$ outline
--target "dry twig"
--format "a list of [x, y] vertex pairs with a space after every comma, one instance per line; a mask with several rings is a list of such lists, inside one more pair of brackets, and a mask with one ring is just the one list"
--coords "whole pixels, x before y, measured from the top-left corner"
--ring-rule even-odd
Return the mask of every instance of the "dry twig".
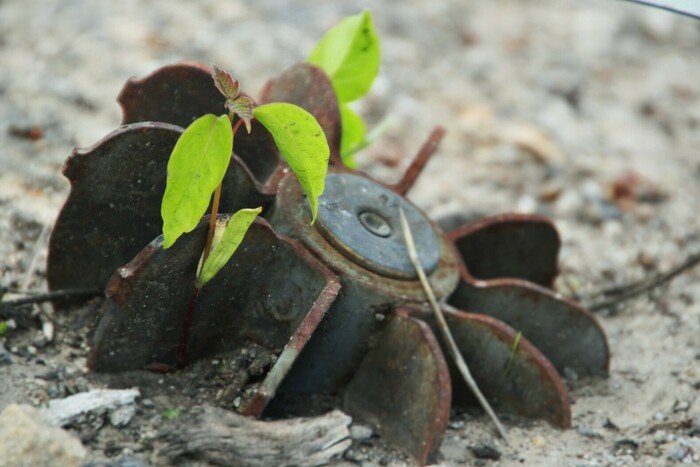
[[684, 261], [665, 272], [622, 287], [616, 287], [601, 291], [597, 296], [613, 296], [610, 298], [605, 298], [597, 302], [593, 301], [586, 307], [592, 311], [603, 310], [614, 306], [643, 294], [651, 291], [668, 283], [681, 274], [690, 270], [700, 263], [700, 252], [697, 252], [687, 257]]
[[507, 442], [507, 432], [488, 402], [481, 392], [459, 350], [445, 319], [441, 309], [436, 299], [431, 286], [419, 261], [415, 245], [409, 225], [402, 208], [400, 212], [401, 224], [410, 259], [416, 271], [433, 310], [440, 330], [447, 345], [449, 351], [465, 381], [478, 400], [480, 404], [494, 423], [500, 436]]

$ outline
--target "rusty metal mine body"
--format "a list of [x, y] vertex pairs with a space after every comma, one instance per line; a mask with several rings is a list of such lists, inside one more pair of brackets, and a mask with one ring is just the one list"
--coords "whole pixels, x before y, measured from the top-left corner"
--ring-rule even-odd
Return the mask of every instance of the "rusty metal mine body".
[[50, 288], [93, 287], [106, 290], [99, 323], [94, 333], [89, 363], [94, 371], [109, 372], [176, 365], [184, 317], [191, 299], [194, 309], [187, 345], [187, 361], [254, 343], [274, 353], [278, 358], [239, 411], [257, 417], [271, 404], [278, 410], [285, 400], [327, 395], [351, 415], [374, 426], [381, 437], [421, 465], [436, 458], [452, 407], [476, 403], [449, 359], [407, 249], [399, 222], [399, 207], [405, 212], [424, 268], [458, 345], [481, 388], [498, 412], [523, 417], [544, 419], [563, 429], [571, 425], [571, 409], [560, 373], [571, 370], [581, 377], [608, 375], [609, 352], [604, 332], [592, 314], [552, 290], [561, 239], [551, 221], [539, 216], [500, 214], [446, 232], [405, 197], [445, 133], [436, 128], [397, 185], [386, 185], [339, 162], [341, 120], [332, 86], [322, 70], [301, 63], [267, 83], [260, 102], [280, 101], [298, 104], [314, 115], [330, 140], [331, 161], [315, 224], [297, 179], [282, 160], [269, 133], [255, 121], [251, 133], [238, 132], [232, 162], [224, 180], [220, 219], [241, 208], [263, 206], [263, 215], [253, 225], [233, 258], [198, 295], [193, 295], [196, 271], [206, 234], [207, 219], [167, 250], [161, 249], [159, 207], [166, 180], [167, 159], [184, 126], [203, 113], [223, 113], [206, 65], [182, 63], [162, 68], [146, 78], [130, 80], [120, 95], [124, 126], [89, 149], [73, 153], [63, 170], [73, 186], [51, 236], [48, 270]]

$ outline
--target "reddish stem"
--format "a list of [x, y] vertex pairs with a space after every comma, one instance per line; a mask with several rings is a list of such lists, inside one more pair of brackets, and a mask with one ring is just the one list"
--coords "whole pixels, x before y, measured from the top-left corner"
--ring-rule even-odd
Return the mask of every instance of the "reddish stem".
[[177, 360], [177, 364], [180, 368], [184, 367], [187, 355], [188, 342], [189, 338], [189, 333], [194, 313], [196, 300], [200, 290], [196, 285], [189, 299], [188, 308], [184, 317]]
[[[217, 187], [213, 195], [212, 207], [209, 222], [209, 227], [202, 260], [202, 266], [211, 252], [212, 243], [218, 217], [218, 213], [221, 193], [222, 183], [220, 183]], [[240, 118], [237, 123], [234, 125], [232, 138], [235, 140], [235, 135], [243, 122]]]

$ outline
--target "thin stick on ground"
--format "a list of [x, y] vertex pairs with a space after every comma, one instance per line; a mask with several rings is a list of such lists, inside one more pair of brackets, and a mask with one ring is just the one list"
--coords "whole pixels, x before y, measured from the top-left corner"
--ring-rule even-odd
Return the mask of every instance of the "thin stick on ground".
[[91, 298], [102, 294], [102, 291], [98, 289], [88, 288], [76, 288], [74, 289], [62, 289], [49, 292], [35, 293], [30, 291], [26, 292], [29, 296], [10, 300], [0, 301], [0, 305], [7, 306], [16, 306], [61, 300], [83, 298]]
[[617, 287], [603, 291], [597, 295], [607, 296], [614, 295], [613, 297], [589, 304], [587, 308], [593, 311], [602, 310], [612, 307], [662, 286], [668, 283], [678, 276], [687, 271], [700, 264], [700, 251], [689, 256], [683, 261], [669, 270], [638, 282], [622, 287]]
[[44, 225], [36, 241], [34, 246], [31, 260], [28, 267], [21, 285], [20, 290], [24, 291], [28, 290], [34, 276], [38, 264], [38, 260], [48, 237], [52, 229], [52, 224], [49, 223]]
[[480, 404], [493, 422], [500, 436], [507, 442], [507, 432], [490, 405], [480, 390], [471, 373], [458, 348], [434, 294], [431, 286], [420, 263], [410, 228], [405, 216], [403, 209], [399, 208], [402, 228], [410, 259], [415, 269], [429, 301], [438, 323], [439, 328], [447, 345], [449, 351], [466, 383], [478, 400]]

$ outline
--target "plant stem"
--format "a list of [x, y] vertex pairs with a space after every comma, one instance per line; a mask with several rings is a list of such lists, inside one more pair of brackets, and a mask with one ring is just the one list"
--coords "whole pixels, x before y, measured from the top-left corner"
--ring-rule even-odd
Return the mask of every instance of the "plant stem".
[[447, 345], [449, 351], [459, 370], [468, 386], [477, 398], [480, 404], [494, 423], [499, 434], [507, 444], [507, 433], [497, 416], [484, 396], [472, 376], [459, 350], [437, 301], [431, 286], [420, 263], [408, 221], [406, 219], [403, 209], [399, 208], [400, 214], [401, 224], [410, 259], [417, 273], [429, 301], [438, 323], [439, 328]]
[[221, 182], [217, 187], [213, 195], [212, 207], [209, 222], [209, 228], [205, 245], [203, 253], [202, 266], [206, 261], [211, 251], [212, 243], [218, 217], [218, 211], [222, 186]]
[[187, 355], [188, 342], [189, 338], [189, 333], [195, 308], [196, 300], [200, 290], [198, 286], [195, 286], [188, 303], [188, 308], [184, 317], [177, 362], [178, 367], [184, 367]]
[[[203, 254], [202, 265], [205, 263], [211, 251], [213, 238], [218, 217], [218, 212], [223, 181], [216, 189], [213, 195], [212, 207], [209, 222], [209, 228]], [[235, 140], [235, 135], [244, 121], [240, 118], [237, 123], [234, 125], [232, 138]], [[233, 119], [232, 113], [229, 117]], [[233, 140], [232, 142], [232, 148], [233, 146]]]
[[[179, 367], [183, 367], [186, 361], [190, 327], [194, 315], [196, 300], [200, 291], [198, 283], [196, 278], [196, 284], [189, 301], [188, 308], [184, 317], [180, 343], [177, 361]], [[217, 223], [219, 206], [223, 180], [216, 189], [213, 195], [211, 213], [209, 221], [209, 228], [205, 245], [202, 257], [201, 265], [204, 265], [212, 249], [212, 243]], [[239, 119], [233, 128], [232, 135], [232, 148], [235, 138], [235, 134], [243, 123], [243, 119]], [[234, 114], [230, 113], [229, 117], [233, 122]]]

